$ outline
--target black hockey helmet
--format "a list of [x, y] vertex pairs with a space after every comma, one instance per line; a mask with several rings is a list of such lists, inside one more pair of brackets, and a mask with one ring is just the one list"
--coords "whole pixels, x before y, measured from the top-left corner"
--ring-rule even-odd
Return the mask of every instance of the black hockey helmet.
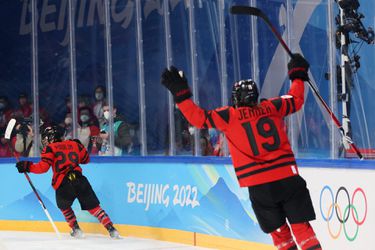
[[255, 82], [251, 79], [246, 79], [248, 80], [241, 80], [239, 81], [234, 83], [232, 90], [232, 102], [235, 107], [250, 106], [254, 106], [258, 104], [258, 100], [259, 94], [257, 86]]
[[48, 126], [42, 131], [41, 136], [42, 143], [43, 147], [47, 146], [49, 144], [54, 142], [61, 141], [62, 134], [60, 130], [57, 126], [53, 125], [55, 126]]

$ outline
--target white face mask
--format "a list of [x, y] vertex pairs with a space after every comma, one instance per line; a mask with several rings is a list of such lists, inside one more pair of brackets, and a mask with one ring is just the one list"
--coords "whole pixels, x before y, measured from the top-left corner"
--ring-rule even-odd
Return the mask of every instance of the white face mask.
[[104, 111], [103, 115], [106, 120], [108, 120], [110, 116], [110, 112], [108, 111]]
[[87, 115], [81, 115], [80, 118], [82, 122], [87, 122], [89, 120], [89, 116]]
[[70, 125], [72, 122], [72, 118], [71, 117], [67, 117], [67, 119], [66, 117], [64, 121], [66, 125]]
[[190, 125], [188, 129], [190, 134], [190, 135], [194, 135], [195, 129], [195, 128], [191, 126]]
[[103, 93], [99, 92], [100, 93], [95, 93], [95, 98], [99, 101], [103, 99], [104, 95]]

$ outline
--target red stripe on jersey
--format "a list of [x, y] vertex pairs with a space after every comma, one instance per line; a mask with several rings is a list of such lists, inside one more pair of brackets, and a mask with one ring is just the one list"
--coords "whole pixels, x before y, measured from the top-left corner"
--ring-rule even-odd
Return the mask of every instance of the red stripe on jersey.
[[276, 164], [273, 164], [269, 166], [265, 167], [261, 166], [260, 165], [258, 169], [252, 170], [246, 173], [237, 175], [238, 179], [246, 178], [246, 177], [257, 174], [266, 172], [267, 171], [273, 170], [273, 169], [282, 167], [287, 166], [296, 165], [296, 162], [294, 161], [287, 161], [285, 162], [280, 163]]
[[245, 187], [250, 185], [249, 184], [250, 182], [252, 187], [253, 186], [271, 182], [287, 178], [289, 177], [298, 175], [298, 169], [296, 165], [286, 165], [288, 166], [283, 166], [278, 168], [272, 169], [268, 171], [248, 176], [244, 178], [239, 179], [239, 183], [241, 187]]
[[270, 160], [259, 162], [253, 162], [249, 164], [247, 164], [243, 166], [235, 167], [235, 171], [238, 172], [239, 172], [246, 169], [256, 166], [265, 164], [272, 163], [281, 159], [288, 158], [293, 158], [294, 160], [294, 154], [286, 154], [279, 156], [276, 158]]
[[250, 176], [255, 175], [262, 173], [268, 174], [267, 173], [267, 172], [277, 168], [281, 168], [285, 166], [289, 166], [296, 165], [295, 159], [293, 154], [285, 154], [273, 159], [262, 162], [254, 162], [250, 164], [248, 164], [239, 168], [235, 168], [236, 174], [239, 180], [246, 178]]

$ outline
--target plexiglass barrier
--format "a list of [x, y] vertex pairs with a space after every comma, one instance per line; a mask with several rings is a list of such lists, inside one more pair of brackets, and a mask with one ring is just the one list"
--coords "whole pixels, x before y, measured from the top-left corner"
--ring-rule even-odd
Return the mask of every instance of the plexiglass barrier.
[[[246, 15], [231, 15], [229, 10], [232, 5], [244, 5], [257, 7], [265, 13], [292, 51], [303, 54], [310, 63], [310, 79], [332, 111], [344, 125], [350, 119], [349, 134], [360, 149], [369, 154], [374, 147], [375, 116], [369, 115], [375, 107], [375, 103], [371, 98], [375, 93], [374, 77], [373, 73], [375, 47], [360, 40], [349, 45], [349, 54], [354, 57], [351, 64], [355, 64], [354, 55], [360, 56], [360, 68], [351, 68], [350, 81], [344, 86], [348, 89], [343, 93], [342, 82], [340, 37], [336, 36], [338, 28], [336, 17], [341, 17], [338, 2], [328, 1], [283, 0], [273, 1], [239, 1], [232, 0], [204, 1], [162, 0], [158, 1], [108, 0], [87, 1], [83, 0], [5, 0], [0, 5], [2, 38], [0, 45], [2, 59], [0, 79], [2, 88], [0, 96], [0, 123], [2, 135], [10, 118], [17, 118], [18, 124], [11, 141], [16, 153], [25, 156], [39, 156], [41, 148], [40, 129], [51, 124], [59, 125], [66, 138], [79, 138], [93, 155], [103, 156], [146, 155], [207, 155], [228, 156], [225, 139], [220, 132], [213, 129], [200, 130], [192, 128], [175, 105], [172, 98], [160, 83], [160, 75], [164, 68], [174, 65], [185, 72], [193, 94], [193, 100], [207, 110], [231, 104], [231, 88], [235, 81], [251, 78], [257, 82], [262, 99], [287, 94], [290, 84], [287, 75], [288, 55], [263, 20]], [[296, 156], [306, 158], [338, 158], [351, 156], [346, 152], [339, 130], [321, 103], [306, 84], [304, 109], [287, 118], [285, 124]], [[362, 0], [358, 9], [365, 17], [361, 19], [366, 29], [374, 18], [374, 2]], [[0, 145], [1, 158], [13, 156], [3, 139]]]

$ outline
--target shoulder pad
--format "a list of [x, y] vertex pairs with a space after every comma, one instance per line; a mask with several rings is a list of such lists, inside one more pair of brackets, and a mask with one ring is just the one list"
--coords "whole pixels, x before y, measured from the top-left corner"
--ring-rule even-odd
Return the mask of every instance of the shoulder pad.
[[274, 98], [269, 101], [275, 106], [275, 108], [279, 111], [282, 105], [282, 101], [281, 98]]
[[222, 109], [216, 110], [217, 113], [221, 118], [222, 119], [227, 123], [229, 123], [230, 116], [229, 112], [229, 108], [227, 107]]
[[48, 144], [42, 151], [41, 153], [44, 154], [48, 153], [52, 153], [54, 151], [52, 149]]
[[77, 143], [82, 145], [81, 141], [78, 139], [70, 139], [70, 141], [73, 141]]

